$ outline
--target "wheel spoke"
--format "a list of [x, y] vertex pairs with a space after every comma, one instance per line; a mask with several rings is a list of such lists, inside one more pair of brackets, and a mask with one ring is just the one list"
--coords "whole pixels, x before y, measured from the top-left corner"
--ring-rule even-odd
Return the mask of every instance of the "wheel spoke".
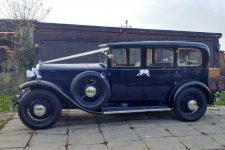
[[95, 86], [97, 82], [95, 79], [92, 83], [92, 86]]
[[84, 95], [82, 95], [81, 99], [85, 99], [86, 97], [85, 93]]

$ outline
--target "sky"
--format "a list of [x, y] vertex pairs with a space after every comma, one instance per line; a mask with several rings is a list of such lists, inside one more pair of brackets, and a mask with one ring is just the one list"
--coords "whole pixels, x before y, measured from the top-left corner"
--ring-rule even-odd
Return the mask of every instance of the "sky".
[[[104, 26], [121, 27], [121, 25], [124, 25], [125, 20], [128, 20], [129, 25], [133, 28], [162, 29], [169, 30], [196, 31], [203, 32], [210, 32], [223, 33], [225, 37], [225, 0], [43, 0], [45, 7], [51, 7], [51, 11], [44, 21], [47, 22], [61, 23], [72, 24], [91, 25]], [[220, 39], [221, 49], [225, 51], [225, 38]]]

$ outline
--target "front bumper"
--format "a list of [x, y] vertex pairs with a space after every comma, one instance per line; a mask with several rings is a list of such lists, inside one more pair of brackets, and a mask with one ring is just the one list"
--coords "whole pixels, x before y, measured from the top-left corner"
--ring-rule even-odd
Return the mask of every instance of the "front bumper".
[[12, 111], [14, 107], [18, 104], [21, 99], [28, 91], [24, 90], [22, 90], [22, 91], [16, 94], [16, 96], [14, 96], [11, 100], [9, 108], [10, 111]]

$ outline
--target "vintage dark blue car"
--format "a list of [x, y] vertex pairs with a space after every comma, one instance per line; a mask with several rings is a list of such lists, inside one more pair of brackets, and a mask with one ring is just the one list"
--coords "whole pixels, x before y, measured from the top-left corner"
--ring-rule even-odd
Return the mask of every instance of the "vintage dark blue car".
[[[207, 105], [211, 104], [215, 101], [215, 97], [208, 87], [209, 55], [210, 57], [209, 49], [205, 44], [194, 42], [168, 41], [139, 41], [137, 42], [123, 42], [100, 45], [99, 49], [84, 53], [61, 58], [40, 63], [31, 71], [27, 71], [27, 78], [30, 80], [20, 86], [21, 92], [14, 101], [14, 104], [18, 103], [18, 110], [19, 116], [23, 123], [30, 128], [35, 129], [43, 129], [49, 127], [55, 123], [60, 115], [62, 109], [80, 109], [91, 113], [108, 114], [145, 112], [154, 111], [168, 111], [173, 110], [179, 119], [185, 121], [195, 121], [201, 118], [206, 111]], [[89, 55], [99, 53], [100, 57], [99, 63], [91, 64], [56, 64], [57, 61]]]

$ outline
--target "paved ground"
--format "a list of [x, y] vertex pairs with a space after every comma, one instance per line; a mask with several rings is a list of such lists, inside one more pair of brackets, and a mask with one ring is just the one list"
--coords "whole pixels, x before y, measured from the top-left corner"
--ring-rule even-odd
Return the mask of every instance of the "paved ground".
[[33, 131], [27, 128], [22, 124], [17, 115], [0, 131], [0, 149], [37, 150], [73, 150], [71, 149], [80, 150], [150, 150], [165, 150], [210, 149], [225, 149], [225, 107], [221, 107], [219, 108], [210, 108], [202, 119], [193, 123], [186, 123], [176, 120], [173, 114], [168, 112], [160, 113], [144, 113], [134, 114], [112, 115], [95, 115], [86, 113], [81, 111], [69, 110], [65, 110], [57, 123], [53, 128], [45, 130]]

